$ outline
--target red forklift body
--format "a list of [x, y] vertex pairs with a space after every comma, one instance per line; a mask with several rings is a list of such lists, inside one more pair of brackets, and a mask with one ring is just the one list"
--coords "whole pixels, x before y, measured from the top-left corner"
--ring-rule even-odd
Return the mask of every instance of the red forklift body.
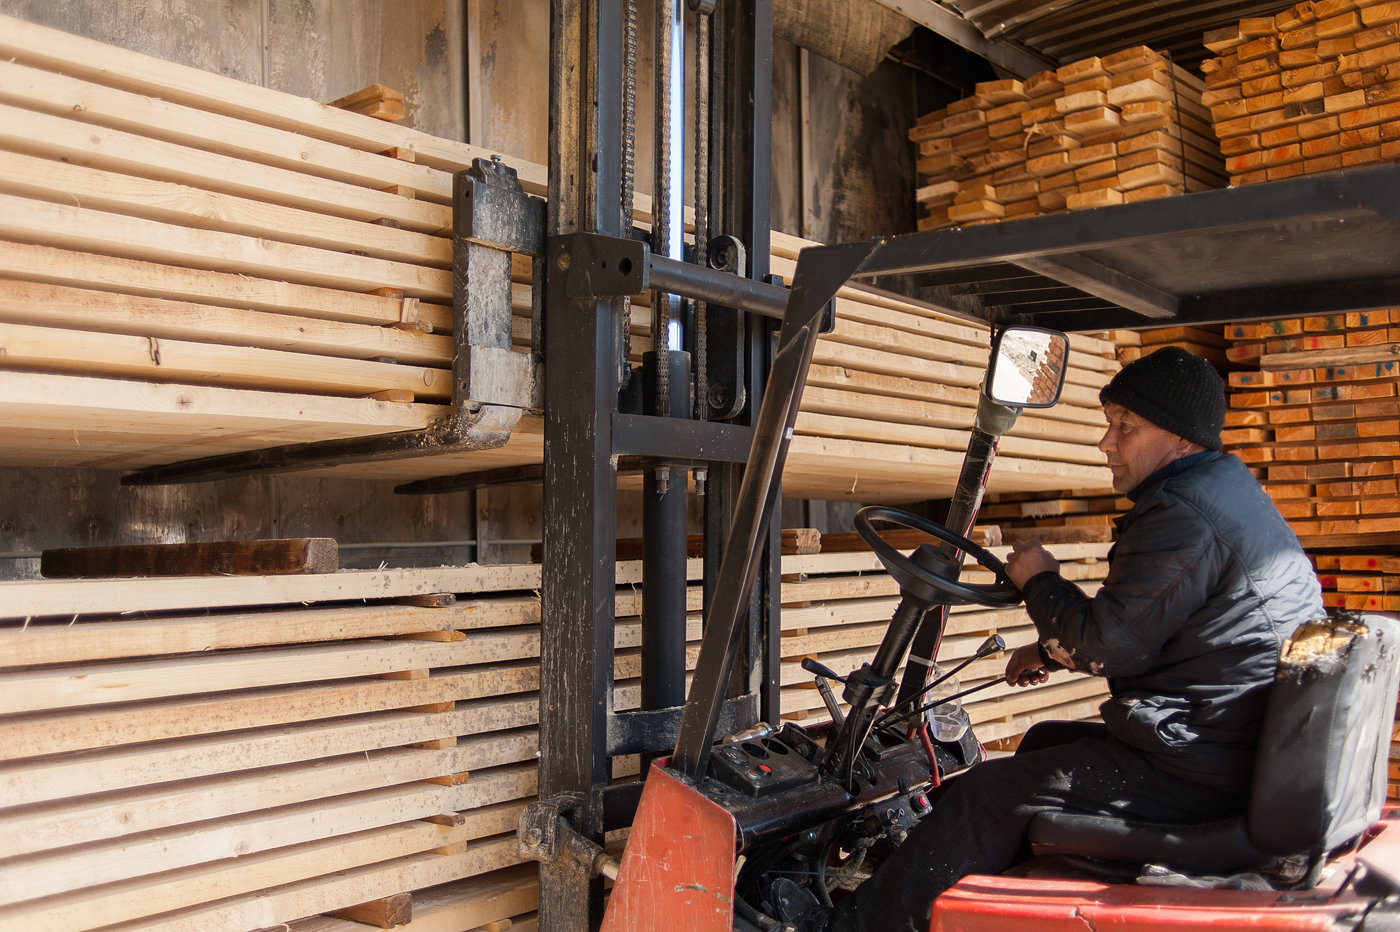
[[731, 932], [733, 925], [733, 904], [737, 831], [733, 815], [663, 768], [669, 760], [658, 760], [651, 766], [600, 932], [655, 932], [659, 916], [676, 932]]

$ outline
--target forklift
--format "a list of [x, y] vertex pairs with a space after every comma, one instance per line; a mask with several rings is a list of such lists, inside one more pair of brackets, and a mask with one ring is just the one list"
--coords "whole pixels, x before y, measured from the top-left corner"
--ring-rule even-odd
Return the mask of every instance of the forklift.
[[[528, 807], [518, 828], [522, 852], [540, 862], [539, 922], [543, 930], [783, 930], [770, 896], [774, 876], [808, 875], [819, 898], [860, 881], [861, 871], [936, 806], [936, 785], [978, 764], [984, 753], [933, 663], [950, 605], [1015, 605], [1020, 597], [994, 556], [968, 539], [999, 439], [1024, 407], [1055, 403], [1069, 348], [1064, 332], [1221, 322], [1400, 305], [1400, 166], [1387, 166], [963, 229], [942, 230], [804, 250], [789, 288], [768, 276], [768, 152], [772, 3], [690, 0], [697, 36], [695, 246], [683, 246], [669, 123], [658, 113], [657, 176], [649, 231], [635, 228], [629, 187], [635, 23], [623, 0], [555, 0], [552, 6], [550, 187], [544, 309], [546, 445], [539, 801]], [[969, 878], [933, 903], [932, 930], [1066, 927], [1391, 929], [1400, 919], [1400, 829], [1381, 807], [1400, 659], [1394, 621], [1374, 616], [1338, 621], [1337, 654], [1320, 656], [1274, 693], [1250, 813], [1226, 824], [1188, 827], [1048, 819], [1031, 830], [1034, 850], [1048, 857], [1012, 878]], [[816, 339], [834, 320], [834, 296], [848, 284], [897, 294], [991, 326], [990, 362], [963, 469], [943, 525], [883, 507], [861, 511], [856, 526], [901, 588], [901, 601], [874, 659], [851, 672], [806, 663], [833, 716], [828, 729], [782, 723], [778, 708], [777, 509], [784, 463]], [[612, 676], [618, 464], [641, 464], [644, 493], [642, 708], [618, 712]], [[1122, 884], [1121, 868], [1163, 860], [1192, 875], [1292, 861], [1291, 889], [1237, 890]], [[686, 493], [704, 487], [703, 642], [688, 692], [684, 659]], [[653, 292], [653, 350], [635, 372], [628, 361], [629, 296]], [[686, 15], [679, 1], [658, 8], [657, 59], [675, 63]], [[921, 530], [930, 540], [906, 555], [880, 536], [887, 526]], [[635, 753], [646, 763], [644, 780], [613, 779], [613, 760]], [[965, 556], [993, 575], [990, 584], [959, 580]], [[610, 834], [631, 827], [620, 863], [605, 846]], [[837, 704], [830, 682], [841, 682], [847, 710]]]

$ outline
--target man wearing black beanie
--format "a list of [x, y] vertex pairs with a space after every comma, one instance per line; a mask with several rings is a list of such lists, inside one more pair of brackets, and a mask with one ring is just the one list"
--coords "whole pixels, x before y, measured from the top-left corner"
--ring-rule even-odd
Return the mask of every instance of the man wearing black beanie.
[[1012, 652], [1006, 671], [1006, 682], [1026, 686], [1046, 681], [1050, 668], [1108, 677], [1111, 696], [1100, 708], [1102, 723], [1040, 722], [1025, 735], [1015, 756], [984, 762], [952, 781], [930, 815], [852, 897], [837, 904], [826, 927], [833, 932], [929, 929], [931, 900], [968, 873], [1001, 873], [1023, 857], [1026, 826], [1040, 812], [1050, 810], [1111, 814], [1138, 821], [1191, 823], [1244, 812], [1264, 706], [1282, 644], [1300, 623], [1322, 615], [1320, 587], [1298, 540], [1242, 461], [1219, 451], [1226, 404], [1221, 379], [1207, 361], [1176, 348], [1166, 348], [1123, 367], [1100, 393], [1108, 426], [1099, 447], [1106, 455], [1115, 488], [1134, 503], [1119, 520], [1107, 578], [1092, 598], [1060, 575], [1058, 562], [1038, 542], [1018, 543], [1006, 563], [1008, 575], [1022, 591], [1039, 639]]

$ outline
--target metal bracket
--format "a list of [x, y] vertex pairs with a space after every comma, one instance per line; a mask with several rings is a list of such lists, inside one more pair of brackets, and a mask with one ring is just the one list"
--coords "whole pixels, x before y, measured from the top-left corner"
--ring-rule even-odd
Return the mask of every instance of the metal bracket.
[[519, 850], [523, 857], [552, 864], [565, 858], [587, 868], [591, 876], [603, 876], [616, 879], [619, 862], [598, 845], [578, 833], [567, 821], [567, 814], [582, 808], [583, 797], [570, 794], [563, 794], [534, 802], [527, 805], [521, 816], [517, 831]]

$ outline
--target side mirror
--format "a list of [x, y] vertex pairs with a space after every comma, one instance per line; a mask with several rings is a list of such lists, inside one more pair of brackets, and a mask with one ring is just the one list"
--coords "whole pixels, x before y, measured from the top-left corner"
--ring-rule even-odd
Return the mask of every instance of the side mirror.
[[1059, 400], [1065, 379], [1069, 346], [1067, 336], [1061, 332], [1035, 327], [1007, 327], [997, 335], [987, 380], [986, 394], [993, 402], [1013, 408], [1050, 408]]

